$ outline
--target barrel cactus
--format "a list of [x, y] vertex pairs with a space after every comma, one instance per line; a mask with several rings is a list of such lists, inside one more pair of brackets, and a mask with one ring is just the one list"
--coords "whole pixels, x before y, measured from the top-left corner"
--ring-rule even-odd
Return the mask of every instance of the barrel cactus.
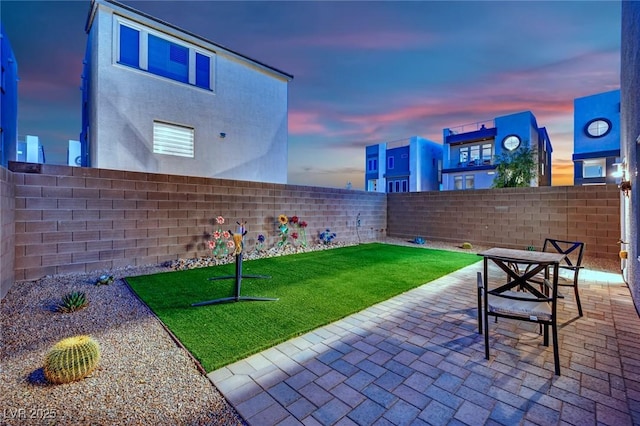
[[53, 346], [46, 355], [44, 365], [44, 375], [49, 382], [56, 384], [68, 383], [82, 379], [89, 375], [97, 366], [100, 358], [100, 348], [97, 342], [89, 336], [82, 335], [67, 338], [60, 341]]
[[472, 249], [472, 244], [468, 242], [464, 242], [461, 247], [461, 248], [469, 250], [470, 249]]

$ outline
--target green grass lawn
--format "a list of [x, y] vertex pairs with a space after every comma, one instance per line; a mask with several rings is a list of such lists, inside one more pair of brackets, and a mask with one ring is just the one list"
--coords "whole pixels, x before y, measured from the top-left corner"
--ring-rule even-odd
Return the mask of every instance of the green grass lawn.
[[212, 281], [207, 278], [235, 274], [234, 264], [126, 278], [132, 289], [157, 315], [201, 364], [205, 370], [209, 372], [294, 337], [354, 313], [480, 260], [475, 254], [374, 243], [243, 262], [243, 274], [268, 275], [270, 279], [243, 279], [241, 296], [278, 297], [279, 301], [259, 302], [242, 302], [192, 307], [192, 303], [233, 296], [235, 283], [233, 279]]

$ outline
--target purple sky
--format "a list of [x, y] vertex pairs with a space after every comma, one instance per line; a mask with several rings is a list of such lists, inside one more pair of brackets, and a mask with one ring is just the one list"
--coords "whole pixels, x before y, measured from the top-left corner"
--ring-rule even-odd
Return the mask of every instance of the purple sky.
[[[572, 185], [573, 98], [620, 88], [620, 1], [487, 2], [431, 1], [276, 2], [166, 1], [123, 1], [123, 3], [295, 76], [289, 87], [289, 183], [343, 188], [350, 181], [355, 189], [364, 189], [364, 146], [418, 135], [442, 143], [442, 129], [492, 119], [497, 116], [528, 110], [536, 116], [539, 125], [547, 128], [553, 147], [553, 185]], [[81, 119], [79, 86], [86, 39], [84, 28], [90, 1], [0, 1], [0, 16], [19, 65], [19, 135], [39, 135], [50, 163], [64, 164], [67, 141], [79, 137]]]

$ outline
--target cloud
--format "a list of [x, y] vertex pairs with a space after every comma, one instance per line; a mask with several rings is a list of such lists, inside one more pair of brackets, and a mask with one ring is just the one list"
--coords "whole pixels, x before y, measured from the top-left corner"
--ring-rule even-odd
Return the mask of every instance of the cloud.
[[320, 116], [319, 112], [289, 111], [288, 118], [288, 124], [289, 134], [293, 135], [312, 134], [324, 134], [327, 132], [327, 128], [320, 122]]
[[327, 47], [341, 49], [376, 50], [400, 50], [404, 51], [408, 49], [425, 48], [433, 44], [436, 38], [430, 34], [423, 32], [412, 32], [408, 31], [365, 29], [367, 30], [349, 33], [332, 33], [316, 34], [309, 36], [288, 39], [289, 45], [311, 47]]

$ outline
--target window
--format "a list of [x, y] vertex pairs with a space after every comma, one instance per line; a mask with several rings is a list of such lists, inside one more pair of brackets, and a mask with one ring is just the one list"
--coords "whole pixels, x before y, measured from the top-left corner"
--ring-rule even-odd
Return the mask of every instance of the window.
[[394, 157], [392, 156], [387, 158], [387, 168], [389, 169], [393, 169], [394, 167]]
[[393, 182], [388, 182], [388, 191], [386, 192], [391, 193], [393, 192], [393, 186], [394, 188]]
[[492, 144], [483, 144], [482, 147], [482, 159], [484, 164], [489, 164], [491, 163], [492, 153]]
[[166, 35], [137, 25], [121, 18], [116, 18], [115, 40], [114, 44], [116, 63], [136, 68], [176, 81], [211, 90], [212, 75], [213, 71], [212, 61], [214, 57], [213, 53], [198, 50]]
[[148, 39], [148, 71], [161, 76], [185, 83], [189, 83], [188, 66], [188, 62], [189, 50], [185, 47], [181, 46], [159, 37], [149, 34]]
[[516, 135], [510, 135], [504, 138], [502, 143], [504, 148], [509, 151], [513, 151], [519, 147], [521, 143], [521, 142], [520, 138]]
[[118, 63], [138, 68], [139, 66], [140, 48], [140, 44], [139, 40], [140, 32], [132, 28], [122, 25], [120, 28], [120, 42], [119, 47], [120, 55]]
[[599, 118], [589, 121], [585, 127], [585, 131], [588, 136], [596, 138], [598, 137], [602, 137], [609, 133], [611, 129], [611, 122], [603, 118]]
[[466, 175], [465, 178], [465, 189], [474, 189], [474, 175]]
[[457, 190], [463, 190], [462, 177], [461, 175], [456, 175], [458, 176], [454, 176], [454, 189]]
[[605, 177], [606, 167], [606, 161], [603, 157], [602, 159], [598, 159], [588, 160], [583, 161], [583, 178], [598, 178]]
[[479, 145], [475, 145], [470, 147], [470, 159], [472, 162], [476, 162], [479, 161], [480, 157], [480, 147]]
[[367, 165], [367, 171], [373, 172], [371, 171], [377, 171], [377, 159], [369, 159]]
[[395, 192], [400, 192], [400, 181], [395, 181]]
[[464, 164], [468, 161], [469, 155], [469, 147], [462, 147], [464, 148], [460, 148], [459, 157], [459, 162], [463, 164]]
[[402, 183], [402, 192], [408, 192], [408, 182], [407, 180], [403, 180]]
[[153, 136], [153, 153], [194, 158], [194, 129], [189, 127], [154, 121]]

